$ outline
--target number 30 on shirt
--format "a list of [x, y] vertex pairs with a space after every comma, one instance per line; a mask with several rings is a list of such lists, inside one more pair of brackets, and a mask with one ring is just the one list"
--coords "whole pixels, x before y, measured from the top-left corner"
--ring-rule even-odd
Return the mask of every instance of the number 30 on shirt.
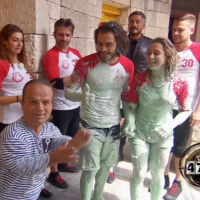
[[184, 67], [187, 67], [192, 68], [194, 63], [194, 60], [192, 59], [183, 59], [182, 64], [183, 62], [182, 67], [186, 68]]

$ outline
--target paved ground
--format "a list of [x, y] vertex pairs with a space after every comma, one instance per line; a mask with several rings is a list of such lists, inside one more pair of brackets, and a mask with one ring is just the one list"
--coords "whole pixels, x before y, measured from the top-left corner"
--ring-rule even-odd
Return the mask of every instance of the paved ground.
[[[105, 200], [130, 200], [129, 185], [129, 181], [132, 174], [132, 164], [130, 163], [129, 148], [126, 144], [125, 151], [124, 149], [126, 157], [125, 160], [127, 161], [120, 162], [115, 171], [116, 179], [116, 181], [112, 184], [106, 184], [104, 191], [104, 194]], [[70, 184], [69, 188], [65, 190], [59, 189], [58, 189], [54, 187], [48, 183], [46, 183], [46, 188], [53, 192], [53, 196], [48, 200], [80, 200], [79, 182], [80, 178], [81, 172], [75, 174], [65, 173], [61, 173], [63, 178]], [[182, 185], [183, 187], [183, 191], [182, 193], [177, 200], [195, 200], [200, 199], [200, 190], [195, 189], [193, 188], [184, 181], [183, 181]], [[146, 200], [150, 200], [150, 195], [148, 191], [149, 186], [151, 178], [149, 173], [148, 173], [145, 180], [144, 185], [143, 199]], [[171, 182], [172, 182], [175, 176], [174, 172], [170, 173], [170, 178]], [[163, 190], [163, 195], [165, 194], [166, 190]], [[46, 200], [42, 198], [41, 198], [41, 200]]]

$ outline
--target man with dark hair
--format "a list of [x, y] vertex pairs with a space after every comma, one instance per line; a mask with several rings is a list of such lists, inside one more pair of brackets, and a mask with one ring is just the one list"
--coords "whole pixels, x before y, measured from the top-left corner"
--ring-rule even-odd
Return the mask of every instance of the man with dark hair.
[[46, 179], [46, 167], [59, 163], [69, 162], [74, 163], [78, 162], [78, 156], [76, 155], [76, 151], [86, 144], [90, 135], [88, 130], [80, 130], [72, 140], [67, 136], [62, 136], [58, 128], [49, 122], [46, 122], [50, 116], [52, 110], [53, 92], [52, 86], [47, 81], [41, 80], [30, 80], [25, 86], [23, 90], [23, 98], [20, 103], [24, 114], [22, 118], [7, 126], [0, 135], [0, 199], [7, 200], [36, 200], [38, 197]]
[[[100, 27], [96, 29], [94, 34], [97, 53], [92, 54], [81, 59], [77, 63], [69, 85], [66, 91], [66, 97], [74, 101], [82, 101], [80, 114], [81, 118], [81, 127], [87, 127], [91, 132], [91, 137], [88, 145], [80, 152], [81, 160], [81, 164], [83, 172], [81, 176], [80, 186], [81, 192], [81, 200], [90, 200], [91, 198], [93, 187], [95, 181], [95, 187], [93, 195], [93, 200], [103, 199], [103, 190], [110, 168], [116, 164], [118, 155], [120, 137], [120, 125], [119, 123], [121, 118], [120, 111], [120, 100], [127, 101], [129, 93], [129, 88], [134, 71], [134, 67], [132, 62], [122, 55], [126, 53], [129, 41], [126, 33], [118, 23], [114, 22], [104, 22]], [[77, 90], [82, 87], [83, 92], [78, 92]]]
[[[165, 171], [165, 186], [167, 189], [170, 185], [169, 176], [168, 177], [169, 171], [170, 163], [173, 153], [175, 164], [175, 168], [176, 176], [174, 181], [171, 187], [168, 191], [163, 198], [166, 200], [176, 200], [182, 191], [181, 181], [182, 177], [179, 167], [179, 162], [182, 155], [186, 148], [190, 134], [191, 130], [191, 126], [194, 126], [200, 123], [200, 110], [199, 87], [199, 76], [200, 70], [199, 72], [200, 64], [200, 44], [195, 42], [191, 41], [191, 35], [195, 32], [195, 27], [196, 17], [191, 14], [185, 14], [176, 18], [173, 23], [172, 30], [172, 38], [176, 49], [178, 53], [178, 57], [179, 61], [178, 62], [177, 73], [182, 77], [186, 79], [188, 84], [189, 90], [189, 97], [188, 104], [190, 108], [193, 112], [189, 118], [183, 123], [174, 129], [174, 145], [172, 149], [172, 152], [170, 156], [168, 165]], [[178, 108], [177, 104], [174, 108], [173, 112], [174, 118], [178, 113]]]
[[146, 18], [144, 14], [142, 12], [138, 11], [135, 11], [131, 13], [128, 18], [128, 26], [130, 43], [130, 47], [128, 52], [126, 55], [126, 57], [130, 59], [134, 63], [135, 69], [135, 74], [136, 74], [145, 70], [146, 70], [147, 66], [146, 55], [148, 47], [152, 39], [151, 39], [147, 37], [142, 34], [142, 30], [145, 28]]
[[[65, 19], [61, 18], [55, 22], [54, 29], [54, 37], [56, 42], [55, 46], [51, 49], [45, 54], [43, 64], [44, 70], [48, 79], [56, 90], [54, 98], [54, 103], [52, 113], [52, 123], [59, 128], [60, 131], [63, 135], [67, 135], [73, 137], [78, 130], [79, 126], [80, 116], [79, 118], [80, 102], [73, 102], [65, 98], [64, 93], [64, 89], [69, 81], [75, 65], [76, 63], [81, 57], [80, 53], [76, 50], [69, 47], [73, 34], [75, 26], [70, 19]], [[58, 164], [60, 165], [51, 166], [51, 171], [49, 175], [49, 181], [56, 187], [64, 189], [68, 187], [68, 184], [63, 180], [58, 171], [75, 173], [78, 172], [78, 169], [65, 163], [66, 164]]]

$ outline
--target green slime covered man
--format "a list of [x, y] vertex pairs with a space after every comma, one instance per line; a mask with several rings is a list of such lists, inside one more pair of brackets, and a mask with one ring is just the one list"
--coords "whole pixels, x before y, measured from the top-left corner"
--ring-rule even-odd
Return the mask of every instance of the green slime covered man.
[[[97, 53], [92, 54], [81, 59], [77, 63], [73, 74], [71, 78], [71, 82], [66, 91], [66, 98], [67, 98], [73, 101], [82, 101], [80, 112], [81, 120], [81, 128], [86, 128], [90, 130], [91, 136], [88, 145], [81, 150], [80, 155], [81, 164], [83, 172], [81, 176], [80, 184], [81, 194], [81, 200], [90, 200], [92, 196], [92, 200], [103, 200], [103, 189], [109, 173], [109, 169], [114, 166], [117, 162], [120, 138], [120, 127], [119, 123], [121, 118], [120, 111], [120, 101], [128, 102], [129, 90], [134, 71], [134, 67], [131, 61], [122, 55], [126, 52], [129, 42], [126, 32], [123, 29], [117, 22], [106, 22], [95, 31], [95, 41]], [[78, 92], [81, 87], [83, 92]], [[93, 187], [95, 192], [92, 194]]]

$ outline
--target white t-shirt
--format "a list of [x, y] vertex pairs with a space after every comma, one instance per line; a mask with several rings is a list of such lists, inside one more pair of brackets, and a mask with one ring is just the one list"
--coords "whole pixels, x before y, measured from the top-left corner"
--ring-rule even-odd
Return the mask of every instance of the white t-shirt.
[[[198, 103], [199, 97], [199, 83], [200, 69], [199, 71], [200, 65], [200, 44], [198, 43], [193, 42], [191, 46], [187, 49], [178, 53], [178, 58], [179, 60], [177, 70], [177, 74], [182, 77], [185, 78], [188, 84], [189, 89], [188, 104], [189, 107], [193, 112], [196, 108]], [[174, 109], [178, 110], [178, 108], [177, 103], [174, 108]]]
[[[13, 96], [22, 95], [22, 91], [25, 84], [32, 79], [32, 78], [25, 68], [21, 68], [23, 69], [18, 68], [18, 64], [14, 64], [13, 68], [10, 63], [6, 61], [2, 60], [0, 60], [0, 96]], [[9, 124], [19, 119], [23, 114], [20, 103], [16, 102], [8, 105], [1, 105], [0, 108], [0, 122], [4, 124]]]
[[[51, 81], [57, 78], [62, 78], [70, 76], [73, 73], [74, 67], [77, 62], [81, 57], [80, 53], [76, 50], [69, 47], [67, 52], [63, 52], [59, 51], [55, 46], [53, 48], [48, 51], [45, 55], [43, 63], [44, 70], [46, 74], [49, 81]], [[62, 89], [57, 89], [54, 98], [54, 102], [53, 109], [56, 110], [71, 110], [76, 108], [80, 106], [80, 103], [71, 101], [65, 98], [64, 90]]]

